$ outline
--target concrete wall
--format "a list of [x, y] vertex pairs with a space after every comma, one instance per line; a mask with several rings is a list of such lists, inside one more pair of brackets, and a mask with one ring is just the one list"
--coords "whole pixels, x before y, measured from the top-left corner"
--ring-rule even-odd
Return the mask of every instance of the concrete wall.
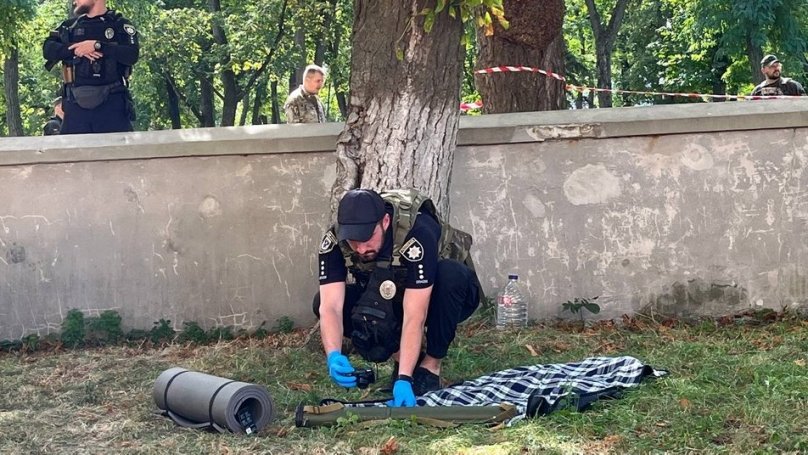
[[[472, 233], [476, 239], [475, 260], [488, 293], [494, 293], [510, 272], [518, 272], [527, 286], [534, 319], [561, 316], [561, 303], [572, 298], [599, 296], [604, 318], [649, 309], [680, 315], [723, 314], [751, 307], [777, 307], [808, 302], [807, 238], [808, 176], [802, 176], [808, 159], [808, 99], [793, 101], [748, 102], [466, 117], [462, 119], [452, 184], [452, 223]], [[149, 328], [159, 318], [169, 319], [180, 329], [184, 320], [249, 328], [289, 315], [300, 324], [311, 323], [310, 300], [316, 289], [315, 252], [327, 220], [327, 195], [335, 174], [332, 148], [341, 124], [206, 129], [81, 136], [0, 139], [0, 339], [57, 330], [66, 311], [76, 307], [92, 315], [109, 308], [120, 312], [127, 327]]]

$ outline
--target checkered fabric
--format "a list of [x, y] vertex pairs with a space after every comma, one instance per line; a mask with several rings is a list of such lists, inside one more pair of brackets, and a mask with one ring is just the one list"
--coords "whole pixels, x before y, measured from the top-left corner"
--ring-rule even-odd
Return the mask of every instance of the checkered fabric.
[[[431, 392], [417, 398], [417, 406], [478, 406], [497, 405], [504, 402], [516, 405], [520, 414], [509, 423], [528, 417], [548, 414], [558, 409], [571, 406], [581, 411], [600, 398], [617, 398], [623, 389], [636, 386], [646, 377], [662, 377], [668, 373], [645, 365], [633, 356], [616, 357], [592, 357], [576, 363], [523, 366], [493, 373]], [[353, 403], [354, 406], [384, 406], [384, 402], [376, 403]]]

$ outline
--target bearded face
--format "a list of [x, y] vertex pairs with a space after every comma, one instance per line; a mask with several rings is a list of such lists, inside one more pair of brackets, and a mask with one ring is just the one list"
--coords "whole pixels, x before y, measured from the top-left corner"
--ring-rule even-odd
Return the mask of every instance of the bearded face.
[[74, 15], [78, 16], [89, 13], [94, 6], [97, 0], [76, 0], [73, 2], [74, 8]]

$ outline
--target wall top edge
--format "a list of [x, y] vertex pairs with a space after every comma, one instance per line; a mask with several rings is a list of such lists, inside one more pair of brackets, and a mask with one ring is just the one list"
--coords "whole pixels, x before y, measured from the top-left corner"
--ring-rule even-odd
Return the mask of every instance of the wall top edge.
[[[808, 127], [808, 96], [800, 99], [707, 103], [500, 114], [461, 117], [457, 146], [468, 146], [505, 143], [538, 142], [552, 140], [714, 132], [725, 131]], [[164, 158], [187, 156], [203, 156], [319, 152], [332, 151], [343, 126], [342, 122], [314, 125], [265, 125], [65, 136], [0, 138], [0, 166], [43, 163]]]

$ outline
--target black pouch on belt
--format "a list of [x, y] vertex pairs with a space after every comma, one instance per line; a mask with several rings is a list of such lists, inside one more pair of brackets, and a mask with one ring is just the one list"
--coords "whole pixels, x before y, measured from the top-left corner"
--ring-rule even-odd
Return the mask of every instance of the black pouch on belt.
[[71, 87], [70, 90], [72, 97], [79, 106], [85, 109], [94, 109], [106, 101], [109, 95], [111, 86], [107, 85], [105, 86], [89, 86]]

